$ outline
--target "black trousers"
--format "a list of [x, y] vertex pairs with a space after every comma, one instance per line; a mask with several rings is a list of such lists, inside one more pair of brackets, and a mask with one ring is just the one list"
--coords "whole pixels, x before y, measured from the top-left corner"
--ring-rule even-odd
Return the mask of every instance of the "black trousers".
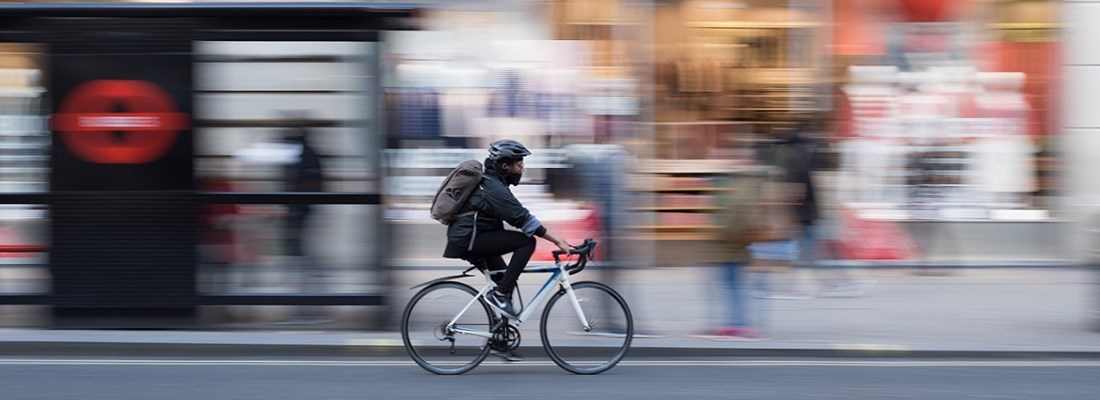
[[[485, 259], [490, 270], [506, 269], [504, 276], [497, 286], [497, 291], [510, 296], [520, 276], [533, 254], [536, 247], [536, 239], [520, 232], [505, 230], [487, 232], [479, 232], [476, 237], [471, 250], [468, 254], [469, 258], [481, 258]], [[509, 262], [505, 265], [502, 256], [508, 253], [513, 253]]]

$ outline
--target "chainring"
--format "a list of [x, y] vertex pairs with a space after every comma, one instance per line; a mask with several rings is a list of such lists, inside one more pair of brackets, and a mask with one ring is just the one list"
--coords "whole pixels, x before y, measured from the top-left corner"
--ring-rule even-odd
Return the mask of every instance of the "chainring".
[[499, 328], [494, 332], [491, 345], [494, 350], [505, 352], [510, 352], [516, 350], [519, 346], [521, 342], [521, 335], [518, 329], [514, 326], [506, 324]]

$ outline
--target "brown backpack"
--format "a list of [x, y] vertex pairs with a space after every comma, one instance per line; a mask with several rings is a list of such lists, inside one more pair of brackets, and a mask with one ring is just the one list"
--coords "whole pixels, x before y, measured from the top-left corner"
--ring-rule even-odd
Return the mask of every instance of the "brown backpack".
[[477, 187], [482, 179], [484, 168], [481, 162], [471, 159], [461, 163], [449, 173], [436, 193], [431, 206], [431, 217], [445, 225], [450, 225], [459, 215], [460, 210], [471, 194]]

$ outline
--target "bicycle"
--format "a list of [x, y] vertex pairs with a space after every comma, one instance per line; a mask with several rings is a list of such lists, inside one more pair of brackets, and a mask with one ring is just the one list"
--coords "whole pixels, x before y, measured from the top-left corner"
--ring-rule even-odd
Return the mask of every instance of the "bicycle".
[[[564, 262], [560, 250], [553, 251], [554, 265], [527, 267], [525, 273], [547, 273], [551, 275], [526, 305], [515, 303], [522, 308], [515, 320], [506, 318], [485, 302], [484, 295], [495, 288], [492, 278], [496, 271], [488, 271], [483, 261], [476, 261], [461, 274], [434, 279], [409, 288], [423, 288], [410, 299], [402, 315], [401, 332], [405, 348], [410, 356], [419, 366], [432, 373], [444, 375], [462, 374], [476, 368], [492, 351], [509, 352], [518, 348], [521, 340], [520, 326], [532, 316], [543, 301], [547, 301], [541, 316], [539, 332], [544, 350], [553, 362], [567, 371], [577, 374], [598, 374], [613, 368], [626, 354], [632, 341], [634, 328], [631, 312], [621, 295], [606, 285], [590, 281], [571, 283], [567, 277], [583, 270], [591, 259], [596, 242], [590, 238], [569, 252]], [[484, 275], [486, 283], [480, 290], [454, 279], [476, 276], [469, 272], [476, 269]], [[513, 298], [523, 301], [517, 290]], [[576, 255], [576, 261], [568, 260]]]

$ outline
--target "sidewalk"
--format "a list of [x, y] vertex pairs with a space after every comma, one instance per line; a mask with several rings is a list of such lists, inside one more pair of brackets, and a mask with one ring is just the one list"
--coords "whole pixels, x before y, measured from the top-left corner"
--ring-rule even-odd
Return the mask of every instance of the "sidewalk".
[[[944, 276], [921, 276], [906, 268], [849, 270], [859, 278], [878, 282], [862, 297], [821, 297], [793, 300], [756, 299], [767, 315], [763, 325], [771, 339], [752, 342], [711, 341], [691, 335], [715, 325], [720, 299], [712, 286], [717, 278], [706, 267], [630, 270], [616, 286], [632, 306], [638, 331], [655, 336], [636, 338], [630, 353], [635, 356], [896, 356], [987, 357], [1028, 356], [1100, 358], [1100, 333], [1095, 325], [1100, 303], [1100, 272], [1084, 268], [998, 268], [938, 269]], [[0, 329], [0, 355], [142, 355], [165, 354], [192, 355], [404, 355], [399, 332], [325, 331], [325, 324], [303, 330], [287, 331], [267, 324], [263, 330], [219, 331], [107, 331]], [[396, 293], [411, 297], [412, 291], [404, 290], [416, 282], [452, 273], [438, 270], [416, 270], [399, 273]], [[523, 327], [523, 354], [541, 355], [536, 320]], [[809, 281], [796, 272], [770, 275], [772, 283], [801, 282], [806, 288]], [[545, 274], [522, 278], [521, 291], [529, 297]], [[574, 278], [599, 280], [599, 273], [587, 271]]]

